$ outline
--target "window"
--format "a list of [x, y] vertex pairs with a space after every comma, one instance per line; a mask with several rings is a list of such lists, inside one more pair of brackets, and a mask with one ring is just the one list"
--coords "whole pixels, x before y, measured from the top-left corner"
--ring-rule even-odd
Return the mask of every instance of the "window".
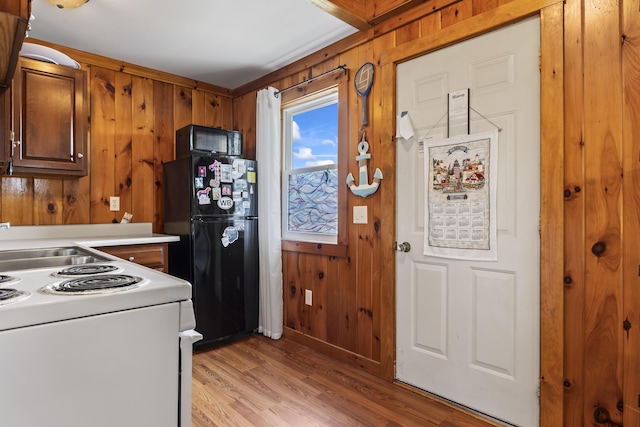
[[337, 243], [338, 227], [338, 92], [336, 87], [283, 108], [283, 200], [283, 222], [282, 227], [284, 239], [312, 242]]

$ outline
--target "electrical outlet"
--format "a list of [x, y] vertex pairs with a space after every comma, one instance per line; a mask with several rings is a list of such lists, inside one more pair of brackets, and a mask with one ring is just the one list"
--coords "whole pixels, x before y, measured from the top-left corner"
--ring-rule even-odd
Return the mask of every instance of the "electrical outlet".
[[311, 306], [312, 306], [312, 290], [306, 289], [305, 292], [305, 304]]
[[110, 196], [110, 211], [119, 211], [120, 209], [120, 199], [121, 198], [112, 196], [111, 198]]

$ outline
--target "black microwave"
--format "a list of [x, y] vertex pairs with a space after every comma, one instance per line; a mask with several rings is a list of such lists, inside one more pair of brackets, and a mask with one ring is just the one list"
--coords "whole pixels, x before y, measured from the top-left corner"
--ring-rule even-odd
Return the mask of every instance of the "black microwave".
[[242, 156], [242, 133], [238, 131], [195, 125], [191, 124], [180, 129], [176, 133], [176, 159], [186, 157], [193, 152], [197, 153], [222, 155], [229, 156]]

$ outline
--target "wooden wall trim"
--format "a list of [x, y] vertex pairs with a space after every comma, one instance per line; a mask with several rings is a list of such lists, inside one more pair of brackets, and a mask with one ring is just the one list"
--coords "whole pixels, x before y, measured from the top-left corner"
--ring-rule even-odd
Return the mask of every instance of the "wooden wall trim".
[[355, 364], [371, 374], [379, 376], [381, 369], [381, 364], [373, 360], [364, 357], [356, 353], [349, 351], [326, 342], [309, 335], [300, 332], [285, 326], [283, 330], [283, 337], [287, 338], [341, 361], [351, 364]]
[[381, 236], [381, 258], [390, 262], [383, 262], [381, 268], [381, 285], [381, 295], [381, 361], [382, 365], [381, 374], [387, 380], [395, 380], [396, 320], [396, 297], [395, 293], [396, 275], [396, 255], [394, 245], [396, 237], [396, 148], [395, 133], [396, 71], [396, 65], [392, 63], [386, 63], [381, 68], [381, 92], [380, 99], [386, 104], [384, 108], [380, 108], [381, 117], [378, 123], [378, 130], [381, 140], [385, 145], [386, 155], [382, 157], [382, 168], [384, 175], [384, 185], [380, 187], [381, 199], [382, 206], [395, 208], [382, 209], [380, 222], [387, 225]]
[[371, 28], [371, 24], [366, 21], [364, 1], [357, 2], [352, 0], [344, 0], [340, 1], [332, 0], [307, 0], [311, 3], [328, 13], [348, 24], [362, 31]]
[[401, 45], [394, 49], [381, 53], [381, 65], [388, 63], [397, 63], [409, 60], [432, 51], [451, 45], [523, 19], [538, 14], [542, 8], [563, 2], [563, 0], [528, 0], [524, 1], [516, 0], [472, 17], [450, 26]]
[[540, 193], [540, 346], [540, 426], [563, 425], [563, 402], [564, 390], [563, 383], [564, 315], [563, 311], [564, 241], [564, 190], [564, 79], [563, 4], [557, 3], [541, 10], [541, 52], [540, 59], [541, 76], [540, 85], [541, 123], [540, 136], [541, 140]]
[[89, 64], [110, 70], [147, 78], [157, 81], [178, 85], [201, 91], [214, 93], [222, 96], [232, 98], [232, 91], [222, 87], [164, 72], [129, 63], [79, 50], [36, 39], [29, 38], [29, 41], [56, 49], [68, 55], [78, 62]]

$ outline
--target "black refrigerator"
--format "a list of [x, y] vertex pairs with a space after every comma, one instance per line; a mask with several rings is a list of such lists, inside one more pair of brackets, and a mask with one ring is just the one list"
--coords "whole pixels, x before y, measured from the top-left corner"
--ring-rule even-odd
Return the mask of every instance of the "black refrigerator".
[[257, 164], [254, 160], [192, 152], [187, 156], [164, 164], [165, 206], [165, 233], [180, 236], [180, 241], [169, 244], [169, 273], [192, 283], [193, 300], [197, 329], [203, 336], [203, 340], [194, 344], [195, 349], [207, 348], [233, 340], [252, 333], [258, 326], [258, 251]]

